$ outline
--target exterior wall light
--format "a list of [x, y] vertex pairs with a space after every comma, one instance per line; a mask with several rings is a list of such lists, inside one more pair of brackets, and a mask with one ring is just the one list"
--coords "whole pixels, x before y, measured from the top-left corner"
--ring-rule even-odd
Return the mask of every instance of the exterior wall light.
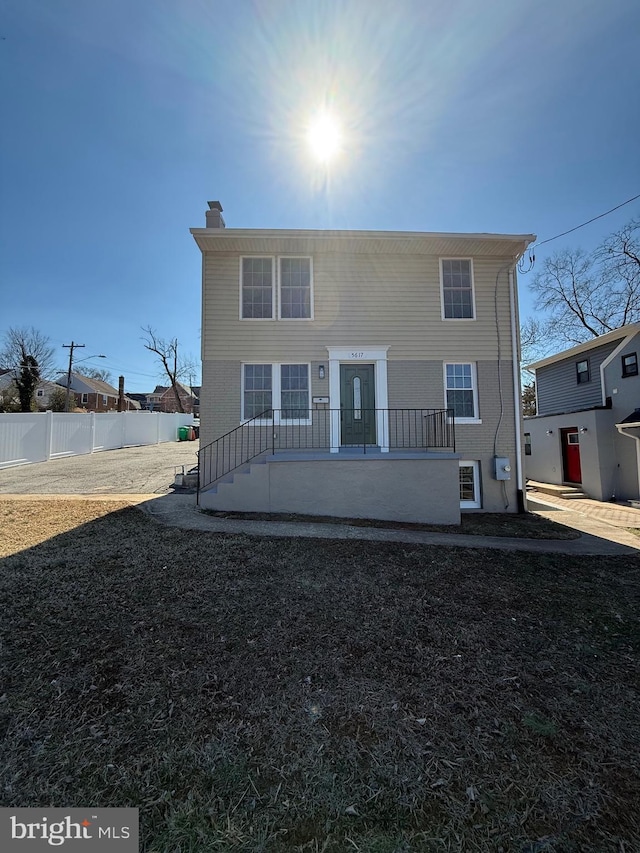
[[319, 365], [318, 371], [318, 375], [321, 380], [325, 378], [325, 369], [324, 365]]
[[580, 429], [580, 433], [585, 434], [583, 433], [587, 433], [588, 429], [587, 427], [581, 427]]
[[553, 434], [553, 430], [550, 429], [546, 431], [546, 435], [549, 436]]

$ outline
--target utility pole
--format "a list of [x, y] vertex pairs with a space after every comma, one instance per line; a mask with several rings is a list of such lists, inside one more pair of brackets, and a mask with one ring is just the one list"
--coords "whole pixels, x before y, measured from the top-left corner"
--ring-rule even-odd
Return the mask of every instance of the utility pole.
[[72, 341], [70, 345], [61, 345], [65, 348], [69, 348], [70, 350], [68, 371], [67, 378], [65, 402], [65, 412], [69, 412], [70, 391], [71, 377], [74, 348], [84, 348], [85, 344], [78, 344]]

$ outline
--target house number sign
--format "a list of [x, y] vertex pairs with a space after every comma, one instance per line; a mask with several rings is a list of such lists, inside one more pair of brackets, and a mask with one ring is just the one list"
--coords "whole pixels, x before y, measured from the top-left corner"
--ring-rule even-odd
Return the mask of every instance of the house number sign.
[[351, 351], [350, 354], [350, 358], [353, 359], [361, 359], [365, 358], [365, 352], [361, 351]]

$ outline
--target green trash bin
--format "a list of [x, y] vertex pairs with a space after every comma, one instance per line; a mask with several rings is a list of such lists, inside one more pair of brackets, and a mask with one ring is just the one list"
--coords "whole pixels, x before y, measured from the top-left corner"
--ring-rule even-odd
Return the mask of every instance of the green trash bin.
[[178, 441], [184, 441], [188, 440], [189, 428], [184, 426], [178, 428]]

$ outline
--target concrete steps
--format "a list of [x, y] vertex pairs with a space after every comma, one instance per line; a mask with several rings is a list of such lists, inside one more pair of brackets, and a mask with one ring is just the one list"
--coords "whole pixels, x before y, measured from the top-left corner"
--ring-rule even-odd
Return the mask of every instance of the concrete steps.
[[533, 489], [542, 494], [546, 494], [567, 500], [579, 500], [589, 497], [577, 486], [565, 485], [547, 484], [529, 480], [526, 488]]

